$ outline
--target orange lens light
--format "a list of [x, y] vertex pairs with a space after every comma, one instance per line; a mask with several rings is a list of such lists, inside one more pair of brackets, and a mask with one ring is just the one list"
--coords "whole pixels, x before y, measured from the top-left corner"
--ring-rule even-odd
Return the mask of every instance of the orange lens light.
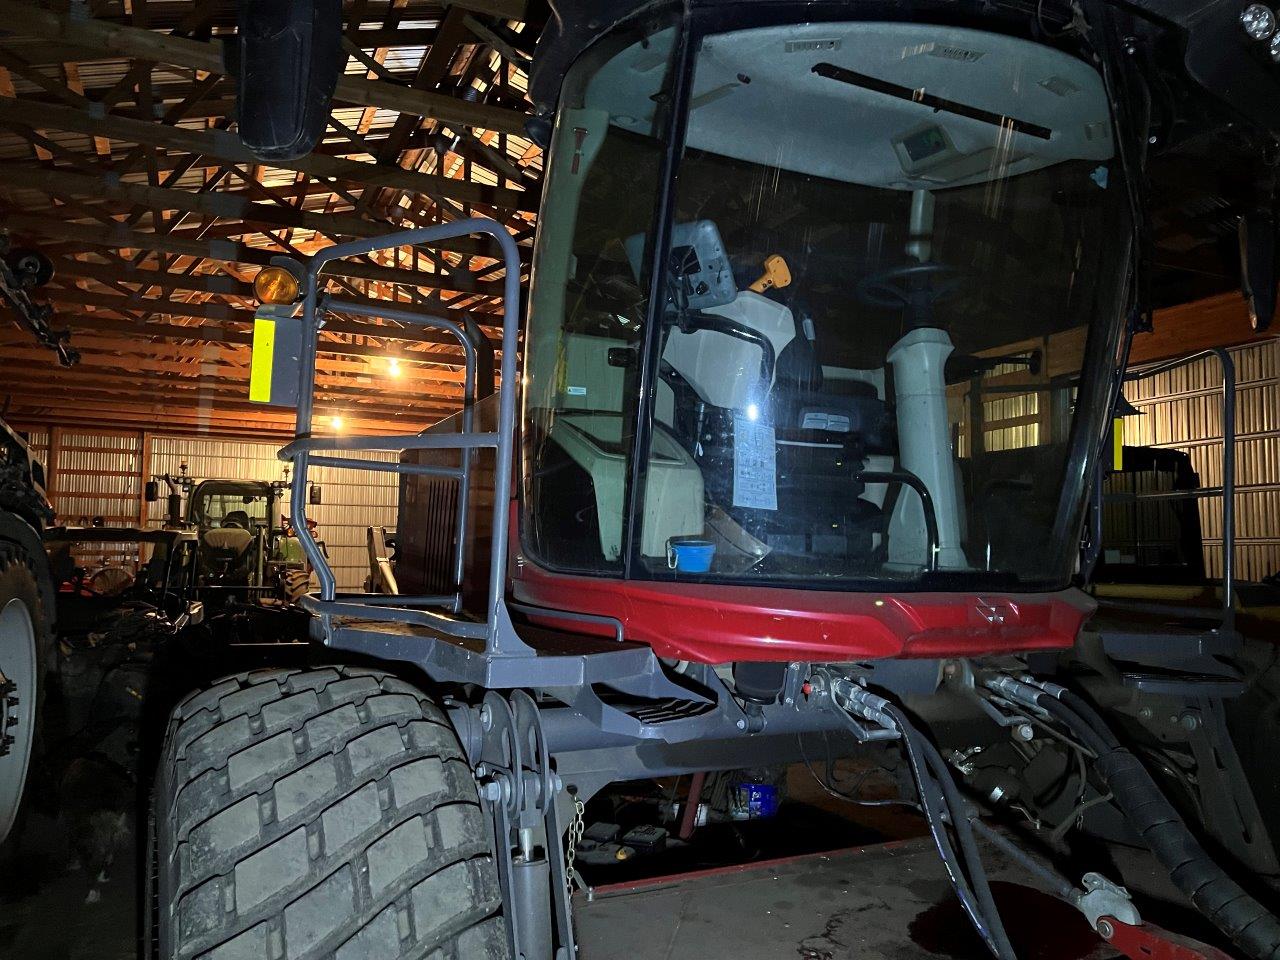
[[267, 266], [260, 270], [254, 280], [255, 294], [262, 303], [280, 305], [293, 303], [297, 300], [299, 292], [299, 283], [292, 273], [283, 267], [277, 266]]

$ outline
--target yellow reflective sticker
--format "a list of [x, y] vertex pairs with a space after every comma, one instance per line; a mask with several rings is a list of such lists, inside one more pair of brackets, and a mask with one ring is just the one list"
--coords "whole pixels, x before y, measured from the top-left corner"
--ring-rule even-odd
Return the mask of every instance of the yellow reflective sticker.
[[253, 402], [269, 403], [271, 399], [272, 375], [276, 321], [268, 318], [255, 317], [254, 322], [250, 377], [249, 399]]
[[1124, 426], [1124, 417], [1116, 417], [1113, 421], [1113, 471], [1123, 471]]

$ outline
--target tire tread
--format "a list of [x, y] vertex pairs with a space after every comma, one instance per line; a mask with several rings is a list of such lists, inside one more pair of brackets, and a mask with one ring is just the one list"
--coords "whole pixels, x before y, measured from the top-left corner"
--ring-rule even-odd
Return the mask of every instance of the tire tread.
[[172, 714], [156, 797], [159, 850], [161, 955], [169, 960], [496, 960], [509, 957], [496, 868], [473, 780], [454, 733], [441, 709], [410, 685], [376, 671], [339, 667], [305, 671], [261, 670], [229, 678], [184, 700]]

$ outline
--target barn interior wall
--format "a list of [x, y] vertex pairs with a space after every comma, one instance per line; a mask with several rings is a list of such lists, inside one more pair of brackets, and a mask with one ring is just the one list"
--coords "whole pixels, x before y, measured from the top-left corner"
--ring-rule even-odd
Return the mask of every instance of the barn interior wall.
[[[27, 432], [31, 444], [50, 472], [52, 501], [61, 523], [86, 524], [100, 516], [107, 525], [162, 525], [165, 513], [165, 502], [144, 503], [143, 486], [150, 476], [168, 473], [177, 475], [184, 461], [193, 479], [230, 478], [274, 481], [283, 479], [285, 464], [276, 457], [280, 444], [182, 436], [156, 436], [136, 431], [76, 431], [54, 427], [38, 427]], [[317, 536], [325, 542], [339, 590], [361, 590], [367, 570], [366, 531], [371, 525], [394, 529], [397, 504], [396, 476], [319, 467], [311, 469], [309, 479], [322, 486], [322, 503], [308, 507], [308, 516], [317, 522]], [[82, 551], [80, 562], [136, 560], [122, 546], [106, 544], [93, 557]]]
[[[1235, 364], [1237, 381], [1236, 444], [1236, 545], [1237, 579], [1256, 580], [1280, 571], [1280, 341], [1270, 339], [1229, 350]], [[1127, 386], [1125, 395], [1140, 413], [1125, 420], [1125, 443], [1185, 450], [1190, 456], [1202, 487], [1220, 486], [1223, 480], [1222, 369], [1216, 359], [1209, 358]], [[1223, 552], [1222, 496], [1210, 496], [1199, 501], [1207, 573], [1221, 577]]]

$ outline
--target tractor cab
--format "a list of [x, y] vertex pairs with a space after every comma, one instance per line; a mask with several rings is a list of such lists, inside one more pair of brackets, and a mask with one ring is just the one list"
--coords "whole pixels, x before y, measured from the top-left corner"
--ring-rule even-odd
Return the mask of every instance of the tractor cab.
[[531, 298], [524, 389], [522, 545], [533, 567], [526, 590], [547, 606], [582, 606], [574, 581], [587, 577], [642, 581], [658, 603], [695, 585], [704, 605], [731, 601], [744, 586], [802, 591], [785, 603], [794, 609], [829, 609], [833, 595], [1052, 593], [1068, 588], [1078, 558], [1085, 480], [1098, 455], [1119, 368], [1132, 274], [1133, 180], [1107, 80], [1083, 40], [1047, 42], [1022, 20], [993, 18], [988, 28], [854, 16], [849, 7], [767, 8], [743, 4], [678, 20], [641, 16], [588, 46], [565, 73], [559, 95]]
[[279, 502], [280, 492], [273, 484], [258, 481], [206, 480], [195, 485], [187, 500], [187, 522], [199, 533], [202, 574], [211, 581], [249, 583], [258, 567], [271, 557], [274, 541], [283, 536]]
[[[307, 566], [288, 517], [281, 510], [289, 488], [285, 482], [225, 479], [193, 480], [184, 473], [177, 477], [161, 476], [147, 484], [147, 500], [158, 501], [160, 482], [169, 486], [167, 527], [192, 531], [197, 539], [198, 584], [203, 588], [250, 600], [264, 600], [281, 593], [291, 600], [309, 587]], [[313, 500], [318, 497], [318, 487], [313, 489]]]

